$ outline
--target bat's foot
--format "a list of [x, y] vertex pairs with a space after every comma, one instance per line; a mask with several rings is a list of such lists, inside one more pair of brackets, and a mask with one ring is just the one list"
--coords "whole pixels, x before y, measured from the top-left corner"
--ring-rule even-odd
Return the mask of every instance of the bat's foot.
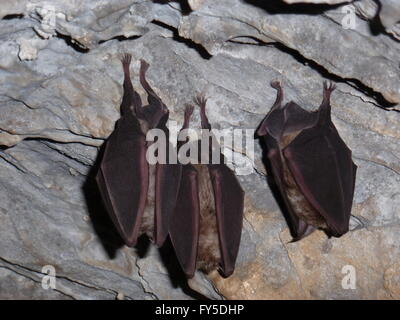
[[325, 81], [323, 83], [323, 93], [324, 99], [328, 100], [328, 102], [332, 93], [336, 88], [336, 85], [331, 82]]
[[273, 107], [272, 105], [273, 110], [275, 108], [280, 108], [283, 100], [283, 90], [280, 81], [276, 80], [275, 80], [270, 83], [271, 87], [277, 90], [277, 91], [276, 102], [275, 100]]
[[280, 81], [276, 80], [275, 80], [270, 83], [271, 87], [277, 90], [281, 90], [282, 89]]
[[149, 67], [149, 65], [145, 60], [141, 59], [140, 62], [141, 64], [140, 69], [140, 73], [144, 75], [147, 71]]
[[190, 119], [192, 114], [194, 110], [194, 106], [190, 104], [185, 104], [184, 119], [184, 121], [182, 129], [187, 129], [189, 126]]
[[120, 59], [121, 62], [123, 66], [124, 70], [129, 70], [129, 66], [131, 62], [132, 58], [131, 54], [127, 53], [124, 53]]
[[206, 105], [207, 99], [208, 98], [206, 98], [204, 93], [198, 93], [196, 97], [195, 96], [194, 101], [200, 108], [204, 110]]
[[194, 106], [190, 104], [185, 104], [185, 110], [184, 115], [185, 119], [190, 119], [191, 115], [192, 115], [194, 110]]
[[202, 128], [210, 130], [211, 128], [211, 126], [208, 120], [206, 113], [206, 107], [207, 99], [204, 94], [205, 93], [200, 93], [194, 98], [194, 102], [200, 107], [200, 115]]

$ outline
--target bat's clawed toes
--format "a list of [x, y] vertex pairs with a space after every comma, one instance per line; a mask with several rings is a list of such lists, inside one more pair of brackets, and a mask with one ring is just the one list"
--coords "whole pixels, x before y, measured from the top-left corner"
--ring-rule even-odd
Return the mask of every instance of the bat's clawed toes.
[[328, 90], [328, 81], [323, 81], [323, 87], [324, 91]]
[[336, 85], [331, 82], [325, 81], [323, 83], [323, 95], [324, 99], [329, 101], [330, 97], [332, 93], [336, 88]]
[[125, 68], [129, 67], [129, 66], [131, 62], [132, 57], [131, 54], [127, 53], [124, 53], [120, 59], [123, 66]]
[[191, 116], [192, 115], [194, 110], [194, 106], [190, 104], [185, 104], [185, 108], [184, 115], [185, 119], [189, 120]]
[[145, 74], [149, 67], [149, 65], [145, 60], [141, 59], [140, 60], [141, 65], [140, 68], [140, 72], [143, 74]]
[[336, 89], [336, 85], [331, 82], [325, 81], [323, 82], [324, 92], [328, 92], [331, 93]]
[[271, 87], [278, 90], [281, 89], [281, 85], [280, 81], [276, 80], [272, 81], [271, 80], [270, 86], [271, 84]]
[[194, 99], [194, 101], [199, 107], [204, 109], [206, 105], [207, 102], [207, 98], [206, 98], [204, 93], [198, 93]]

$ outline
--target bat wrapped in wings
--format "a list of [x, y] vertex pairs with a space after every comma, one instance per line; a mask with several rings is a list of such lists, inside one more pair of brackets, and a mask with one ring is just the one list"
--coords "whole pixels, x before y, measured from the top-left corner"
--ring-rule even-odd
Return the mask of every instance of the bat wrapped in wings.
[[[201, 140], [190, 142], [188, 138], [185, 144], [192, 143], [196, 144], [199, 151], [194, 155], [187, 155], [195, 161], [182, 165], [182, 175], [176, 207], [170, 218], [170, 225], [169, 229], [170, 237], [180, 263], [188, 277], [193, 277], [196, 268], [208, 272], [220, 266], [220, 269], [225, 276], [229, 276], [233, 273], [240, 242], [243, 218], [244, 204], [244, 193], [234, 173], [225, 163], [225, 158], [220, 152], [220, 147], [211, 132], [211, 127], [206, 114], [206, 99], [199, 95], [195, 100], [200, 109], [201, 125], [203, 130], [207, 130], [207, 134], [201, 137], [209, 140], [204, 145]], [[194, 107], [188, 104], [185, 109], [184, 122], [181, 131], [189, 128], [189, 123]], [[212, 155], [215, 150], [218, 154], [217, 161], [213, 161]], [[180, 152], [184, 145], [181, 141], [177, 143]], [[206, 159], [206, 163], [202, 163], [201, 158]]]
[[[169, 113], [167, 108], [146, 81], [145, 74], [149, 64], [141, 60], [140, 83], [147, 92], [149, 105], [143, 108], [139, 95], [134, 90], [130, 80], [129, 65], [132, 58], [126, 54], [122, 60], [124, 75], [124, 93], [120, 109], [121, 116], [106, 143], [104, 154], [97, 176], [98, 185], [107, 210], [124, 241], [129, 246], [134, 246], [139, 235], [146, 233], [158, 246], [162, 245], [169, 234], [178, 259], [186, 276], [193, 277], [196, 267], [207, 272], [219, 266], [226, 277], [232, 274], [238, 252], [242, 227], [244, 194], [233, 172], [223, 163], [203, 165], [182, 164], [169, 161], [150, 166], [146, 158], [147, 147], [146, 134], [152, 128], [162, 129], [168, 142], [169, 134], [167, 123]], [[211, 128], [205, 113], [205, 99], [198, 99], [203, 128]], [[193, 107], [186, 107], [183, 130], [188, 127]], [[172, 145], [166, 143], [165, 155], [174, 154]], [[178, 143], [179, 149], [184, 144]]]
[[283, 91], [279, 82], [275, 81], [270, 85], [277, 90], [277, 98], [271, 109], [258, 128], [257, 135], [263, 137], [267, 150], [267, 155], [274, 180], [281, 195], [288, 214], [288, 220], [294, 240], [298, 240], [306, 236], [316, 229], [324, 229], [328, 235], [339, 237], [348, 231], [354, 191], [357, 166], [352, 161], [351, 151], [340, 137], [337, 130], [331, 120], [331, 113], [330, 96], [336, 86], [324, 83], [322, 104], [316, 112], [308, 112], [293, 102], [282, 105]]
[[[146, 134], [149, 129], [157, 128], [164, 131], [168, 142], [169, 132], [166, 125], [169, 115], [168, 109], [146, 81], [145, 74], [149, 66], [145, 61], [141, 60], [140, 75], [140, 82], [147, 93], [149, 105], [143, 107], [140, 96], [133, 88], [131, 81], [129, 68], [131, 60], [131, 56], [127, 54], [121, 60], [124, 73], [123, 96], [120, 108], [121, 116], [117, 122], [114, 130], [107, 140], [104, 153], [96, 179], [106, 208], [125, 243], [129, 246], [135, 246], [139, 235], [146, 232], [159, 247], [163, 244], [168, 234], [168, 218], [174, 209], [179, 187], [181, 166], [177, 164], [166, 165], [162, 164], [150, 165], [146, 158], [148, 144], [146, 140]], [[172, 148], [169, 142], [165, 148]]]

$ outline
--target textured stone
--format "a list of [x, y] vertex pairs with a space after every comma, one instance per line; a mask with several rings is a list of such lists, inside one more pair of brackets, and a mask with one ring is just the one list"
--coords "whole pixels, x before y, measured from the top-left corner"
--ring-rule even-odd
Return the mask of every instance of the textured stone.
[[400, 6], [397, 0], [386, 0], [384, 1], [380, 0], [381, 8], [379, 13], [379, 17], [382, 24], [385, 28], [387, 32], [391, 34], [400, 41]]
[[127, 38], [141, 35], [147, 32], [147, 24], [154, 19], [158, 19], [167, 24], [177, 24], [179, 20], [179, 11], [172, 6], [166, 6], [155, 4], [150, 1], [124, 0], [117, 3], [109, 1], [76, 1], [72, 2], [58, 1], [25, 1], [21, 0], [6, 4], [2, 4], [0, 11], [0, 17], [12, 15], [23, 15], [31, 19], [35, 22], [33, 28], [41, 37], [47, 39], [58, 34], [70, 37], [73, 44], [84, 49], [92, 48], [104, 41], [117, 37]]
[[[229, 0], [216, 2], [204, 0], [195, 11], [183, 19], [179, 28], [181, 36], [189, 38], [196, 42], [201, 44], [212, 54], [216, 54], [224, 43], [228, 41], [233, 41], [237, 38], [250, 37], [266, 42], [277, 42], [296, 51], [306, 58], [313, 61], [331, 73], [347, 80], [356, 79], [369, 88], [383, 95], [386, 100], [392, 103], [400, 103], [400, 90], [398, 84], [400, 80], [400, 74], [397, 58], [400, 50], [396, 43], [391, 49], [375, 41], [372, 36], [366, 37], [356, 32], [352, 32], [335, 23], [321, 15], [311, 15], [299, 13], [294, 17], [287, 8], [280, 9], [260, 1], [249, 1], [255, 5], [251, 6], [245, 1], [236, 0], [233, 5]], [[207, 34], [203, 33], [206, 28]], [[238, 25], [242, 25], [241, 29]]]
[[[0, 242], [0, 298], [47, 299], [184, 299], [200, 297], [194, 290], [210, 298], [269, 299], [399, 299], [399, 275], [400, 139], [398, 107], [388, 104], [400, 102], [398, 57], [400, 44], [390, 33], [372, 34], [370, 24], [376, 14], [373, 2], [355, 1], [356, 29], [348, 30], [341, 28], [342, 7], [312, 5], [313, 15], [306, 9], [290, 13], [291, 6], [282, 2], [277, 8], [257, 1], [188, 1], [192, 12], [181, 2], [124, 1], [117, 4], [105, 1], [53, 2], [57, 17], [53, 30], [42, 1], [16, 1], [0, 7], [0, 14], [8, 18], [0, 21]], [[278, 78], [285, 88], [285, 101], [293, 100], [308, 110], [316, 110], [322, 99], [322, 80], [332, 80], [338, 86], [332, 97], [332, 118], [342, 137], [352, 150], [355, 163], [359, 166], [356, 184], [351, 232], [338, 239], [330, 238], [318, 231], [299, 242], [292, 243], [286, 223], [268, 185], [260, 147], [256, 141], [252, 174], [238, 176], [246, 193], [244, 229], [235, 273], [225, 280], [216, 271], [206, 276], [199, 273], [187, 284], [169, 245], [158, 250], [142, 237], [137, 248], [124, 247], [102, 205], [93, 178], [100, 147], [111, 132], [119, 115], [123, 76], [119, 58], [125, 51], [133, 54], [131, 69], [134, 86], [145, 102], [145, 93], [138, 81], [139, 59], [149, 61], [148, 80], [170, 109], [170, 119], [179, 127], [182, 123], [184, 106], [199, 91], [209, 96], [208, 115], [215, 128], [255, 129], [273, 104], [276, 92], [268, 84]], [[56, 290], [44, 290], [41, 285], [44, 265], [54, 265], [56, 272]], [[354, 266], [356, 273], [356, 290], [344, 289], [342, 268], [347, 265]], [[199, 125], [199, 114], [195, 109], [193, 123]], [[242, 154], [241, 159], [250, 160], [251, 154]]]
[[303, 3], [318, 4], [339, 4], [348, 2], [352, 2], [354, 0], [282, 0], [285, 2], [289, 4]]

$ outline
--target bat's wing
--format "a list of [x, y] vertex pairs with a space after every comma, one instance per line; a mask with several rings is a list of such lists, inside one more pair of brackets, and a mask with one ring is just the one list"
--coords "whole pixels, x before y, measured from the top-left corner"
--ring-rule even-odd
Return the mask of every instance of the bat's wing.
[[334, 236], [339, 236], [347, 232], [348, 228], [354, 190], [354, 183], [356, 167], [352, 161], [351, 155], [351, 151], [345, 144], [338, 134], [332, 122], [324, 126], [317, 126], [302, 131], [284, 150], [284, 156], [296, 182], [304, 195], [311, 204], [325, 219]]
[[287, 216], [286, 216], [292, 235], [295, 239], [292, 241], [297, 241], [311, 233], [315, 229], [298, 218], [298, 216], [294, 213], [291, 205], [287, 197], [284, 183], [282, 174], [283, 170], [283, 165], [281, 157], [277, 146], [274, 148], [270, 146], [269, 148], [268, 155], [267, 155], [271, 165], [271, 169], [274, 181], [278, 189], [287, 210]]
[[[169, 222], [170, 217], [173, 215], [178, 198], [178, 194], [181, 180], [182, 169], [182, 165], [167, 162], [166, 164], [157, 163], [156, 172], [155, 208], [155, 242], [159, 247], [164, 243], [168, 234]], [[175, 151], [172, 145], [168, 144], [169, 148]]]
[[221, 253], [221, 267], [225, 276], [229, 276], [233, 273], [239, 248], [243, 221], [244, 201], [244, 193], [233, 171], [228, 168], [225, 164], [209, 164], [209, 170], [213, 185], [218, 231], [219, 241]]
[[169, 232], [172, 244], [175, 250], [179, 262], [182, 268], [188, 277], [193, 277], [196, 267], [197, 252], [199, 236], [200, 202], [199, 204], [197, 170], [191, 165], [184, 165], [182, 168], [181, 180], [180, 184], [179, 191], [174, 213], [169, 220]]
[[96, 179], [107, 210], [125, 242], [129, 246], [134, 246], [136, 243], [140, 227], [142, 217], [146, 202], [148, 187], [148, 165], [146, 159], [146, 144], [145, 137], [141, 131], [139, 123], [136, 118], [129, 114], [121, 117], [118, 121], [114, 131], [107, 140], [105, 150]]
[[284, 107], [281, 112], [284, 119], [284, 123], [283, 134], [287, 134], [291, 132], [295, 132], [309, 128], [315, 126], [319, 118], [319, 112], [312, 112], [305, 110], [294, 102], [288, 102]]

